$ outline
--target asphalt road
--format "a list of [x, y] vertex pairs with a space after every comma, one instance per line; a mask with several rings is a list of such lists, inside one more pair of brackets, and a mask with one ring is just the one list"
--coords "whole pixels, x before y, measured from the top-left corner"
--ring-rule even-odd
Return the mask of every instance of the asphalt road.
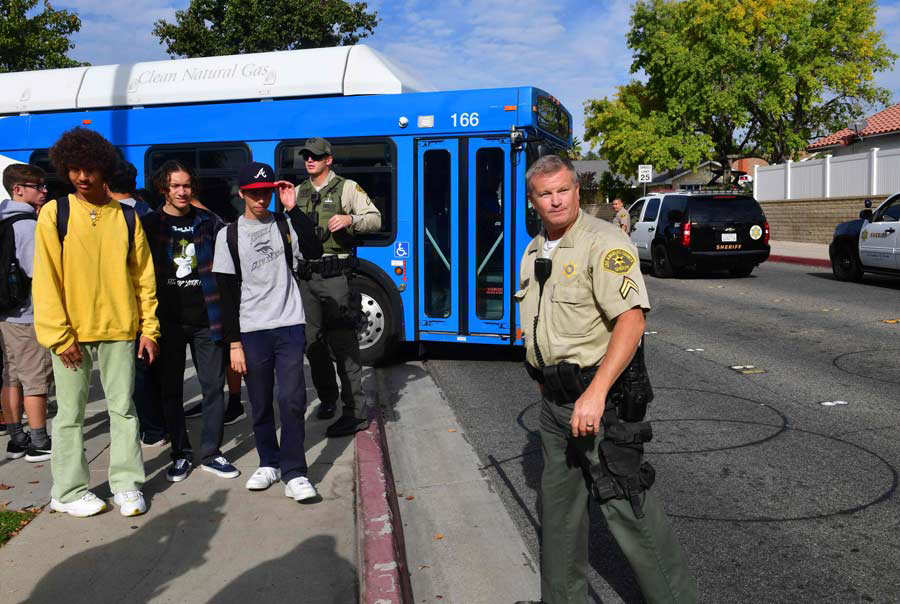
[[[883, 321], [900, 318], [900, 280], [868, 276], [863, 284], [836, 283], [827, 269], [768, 263], [743, 280], [707, 274], [668, 280], [646, 277], [654, 309], [648, 316], [647, 357], [656, 395], [649, 416], [654, 422], [654, 440], [648, 446], [649, 458], [658, 471], [656, 488], [698, 579], [702, 602], [896, 602], [900, 596], [900, 506], [897, 491], [900, 450], [900, 325]], [[427, 367], [448, 399], [520, 531], [535, 554], [538, 549], [538, 488], [541, 465], [537, 428], [538, 395], [522, 369], [521, 350], [442, 346], [426, 350]], [[591, 597], [598, 602], [641, 602], [633, 575], [609, 534], [598, 508], [591, 511]], [[730, 367], [752, 365], [764, 373], [741, 374]]]

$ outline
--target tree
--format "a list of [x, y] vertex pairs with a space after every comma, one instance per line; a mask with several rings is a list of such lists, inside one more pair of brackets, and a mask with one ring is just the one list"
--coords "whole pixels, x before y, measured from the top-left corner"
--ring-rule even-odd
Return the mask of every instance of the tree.
[[632, 187], [623, 179], [612, 173], [607, 171], [601, 177], [598, 186], [602, 196], [610, 202], [616, 198], [621, 198], [627, 206], [630, 202], [636, 199], [638, 190]]
[[674, 168], [681, 164], [695, 166], [712, 153], [713, 145], [708, 135], [694, 131], [688, 125], [669, 115], [665, 103], [652, 95], [644, 84], [636, 81], [620, 87], [614, 99], [589, 100], [585, 104], [585, 139], [593, 145], [599, 145], [601, 154], [609, 161], [611, 171], [617, 174], [636, 174], [638, 164], [652, 164], [657, 172]]
[[586, 140], [601, 143], [601, 151], [619, 173], [631, 173], [638, 163], [653, 163], [657, 170], [673, 168], [677, 163], [693, 168], [704, 159], [715, 159], [727, 168], [734, 156], [761, 156], [773, 164], [794, 157], [816, 138], [841, 128], [864, 114], [866, 108], [889, 103], [890, 92], [874, 84], [874, 74], [891, 69], [897, 56], [882, 42], [882, 33], [875, 28], [876, 0], [637, 0], [626, 41], [633, 52], [632, 73], [644, 72], [645, 80], [621, 87], [614, 98], [586, 102]]
[[70, 35], [80, 30], [81, 22], [77, 15], [64, 10], [55, 10], [48, 0], [42, 2], [42, 11], [34, 13], [39, 0], [0, 0], [0, 72], [10, 72], [72, 67], [85, 64], [69, 58], [67, 54], [74, 46], [69, 39]]
[[580, 160], [582, 155], [582, 141], [577, 137], [573, 137], [573, 141], [572, 146], [565, 150], [565, 155], [569, 160], [573, 161]]
[[379, 20], [376, 12], [367, 12], [367, 3], [337, 0], [192, 0], [187, 9], [176, 11], [175, 24], [162, 20], [156, 21], [152, 32], [166, 48], [171, 57], [198, 57], [334, 46], [354, 44], [374, 32]]

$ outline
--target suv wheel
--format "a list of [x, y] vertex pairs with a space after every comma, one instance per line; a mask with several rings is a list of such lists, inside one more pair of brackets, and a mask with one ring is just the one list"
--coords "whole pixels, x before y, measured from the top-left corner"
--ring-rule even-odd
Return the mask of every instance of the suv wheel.
[[748, 277], [752, 272], [755, 267], [752, 265], [741, 265], [729, 269], [730, 274], [735, 277]]
[[652, 247], [651, 255], [652, 259], [652, 267], [653, 273], [656, 277], [663, 278], [673, 277], [676, 272], [672, 266], [665, 245], [661, 244], [657, 244]]
[[842, 281], [861, 281], [863, 272], [858, 259], [852, 248], [847, 244], [843, 244], [836, 249], [832, 264], [833, 273], [836, 279]]

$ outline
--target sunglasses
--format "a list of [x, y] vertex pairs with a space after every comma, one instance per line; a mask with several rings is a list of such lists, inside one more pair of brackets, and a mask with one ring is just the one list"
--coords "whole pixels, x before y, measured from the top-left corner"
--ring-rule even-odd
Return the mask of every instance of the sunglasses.
[[316, 155], [309, 153], [302, 153], [302, 158], [303, 156], [304, 161], [308, 161], [311, 159], [315, 161], [323, 161], [329, 156], [325, 155]]

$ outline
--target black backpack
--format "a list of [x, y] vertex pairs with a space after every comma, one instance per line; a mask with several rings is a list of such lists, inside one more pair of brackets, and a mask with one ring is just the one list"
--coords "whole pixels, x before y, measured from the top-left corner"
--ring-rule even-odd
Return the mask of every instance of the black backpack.
[[12, 225], [21, 220], [36, 220], [33, 215], [25, 213], [19, 213], [0, 221], [0, 313], [7, 313], [18, 310], [27, 300], [31, 290], [31, 280], [21, 267], [16, 255], [14, 230]]
[[[68, 195], [57, 199], [57, 232], [61, 247], [62, 246], [66, 235], [70, 212], [69, 199]], [[128, 230], [129, 244], [129, 254], [134, 246], [134, 239], [136, 216], [135, 208], [125, 204], [120, 204]]]

